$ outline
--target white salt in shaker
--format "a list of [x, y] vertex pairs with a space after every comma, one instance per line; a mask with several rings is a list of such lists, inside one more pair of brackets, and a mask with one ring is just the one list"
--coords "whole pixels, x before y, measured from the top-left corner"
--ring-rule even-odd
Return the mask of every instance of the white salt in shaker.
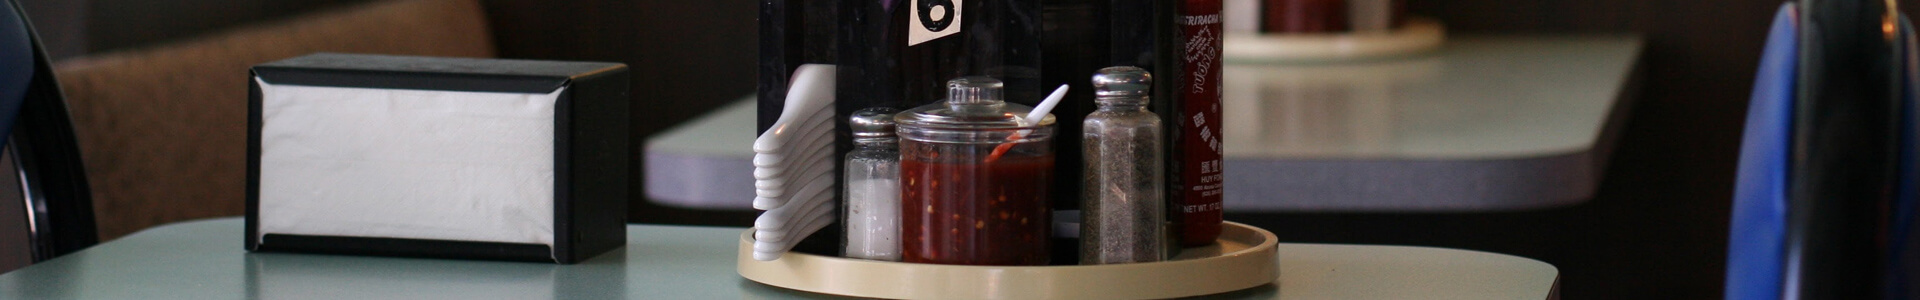
[[901, 195], [899, 186], [900, 170], [900, 155], [893, 117], [897, 110], [889, 108], [868, 108], [856, 112], [849, 118], [849, 126], [854, 134], [855, 149], [848, 154], [845, 162], [846, 204], [843, 213], [846, 230], [843, 257], [890, 261], [901, 261]]

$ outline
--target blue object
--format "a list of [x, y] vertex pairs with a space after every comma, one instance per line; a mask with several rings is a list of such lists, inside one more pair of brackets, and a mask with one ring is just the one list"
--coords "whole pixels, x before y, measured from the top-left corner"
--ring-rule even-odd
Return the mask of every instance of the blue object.
[[37, 49], [34, 45], [28, 26], [21, 12], [17, 10], [17, 6], [9, 2], [0, 6], [0, 144], [4, 144], [9, 134], [34, 74]]
[[1725, 299], [1779, 299], [1781, 295], [1787, 215], [1787, 180], [1798, 58], [1797, 40], [1798, 16], [1794, 6], [1790, 3], [1781, 6], [1774, 19], [1756, 76], [1742, 143], [1732, 209]]

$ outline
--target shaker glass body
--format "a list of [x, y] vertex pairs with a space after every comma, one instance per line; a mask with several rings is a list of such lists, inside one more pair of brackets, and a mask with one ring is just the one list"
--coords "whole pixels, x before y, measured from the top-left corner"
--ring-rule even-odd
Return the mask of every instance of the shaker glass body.
[[1101, 70], [1093, 77], [1099, 108], [1085, 118], [1082, 137], [1085, 167], [1081, 201], [1080, 264], [1105, 264], [1161, 261], [1166, 257], [1169, 240], [1163, 227], [1166, 217], [1164, 194], [1163, 130], [1160, 116], [1146, 110], [1151, 79], [1144, 69], [1133, 67], [1114, 67]]
[[847, 157], [845, 164], [846, 193], [847, 205], [845, 209], [846, 243], [843, 255], [852, 258], [892, 261], [897, 261], [901, 259], [900, 219], [900, 153], [897, 148], [897, 141], [869, 142], [862, 141]]
[[1158, 261], [1164, 258], [1166, 249], [1162, 224], [1165, 220], [1164, 184], [1162, 156], [1160, 145], [1161, 131], [1159, 117], [1144, 110], [1144, 106], [1135, 106], [1130, 109], [1104, 107], [1088, 116], [1085, 122], [1083, 144], [1086, 169], [1082, 201], [1081, 264], [1098, 264]]

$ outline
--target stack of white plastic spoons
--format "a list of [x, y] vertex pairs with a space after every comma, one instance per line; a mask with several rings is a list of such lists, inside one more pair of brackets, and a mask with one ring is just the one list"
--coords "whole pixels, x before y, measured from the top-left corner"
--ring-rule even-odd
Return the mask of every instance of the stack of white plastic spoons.
[[834, 164], [839, 160], [834, 155], [834, 106], [835, 66], [809, 64], [800, 66], [795, 72], [780, 116], [772, 127], [758, 138], [753, 145], [756, 197], [752, 203], [755, 209], [767, 210], [755, 220], [754, 259], [764, 261], [777, 259], [804, 238], [832, 223], [835, 185]]

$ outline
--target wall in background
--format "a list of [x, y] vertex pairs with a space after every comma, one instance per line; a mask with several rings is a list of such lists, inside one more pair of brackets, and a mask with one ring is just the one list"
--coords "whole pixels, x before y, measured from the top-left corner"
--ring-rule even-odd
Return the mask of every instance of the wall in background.
[[69, 57], [86, 53], [86, 26], [85, 22], [89, 1], [85, 0], [15, 0], [26, 12], [40, 37], [47, 54], [55, 59]]
[[[632, 90], [635, 101], [635, 170], [640, 168], [638, 147], [643, 138], [753, 92], [757, 1], [586, 0], [554, 1], [524, 0], [484, 0], [500, 55], [506, 58], [608, 61], [628, 63], [634, 72]], [[147, 46], [225, 30], [248, 23], [265, 22], [303, 13], [366, 2], [371, 0], [170, 0], [22, 0], [28, 5], [46, 40], [66, 40], [66, 54], [54, 54], [58, 58]], [[657, 223], [746, 224], [752, 216], [736, 213], [680, 210], [635, 200], [631, 208], [632, 220]], [[632, 195], [645, 195], [636, 177]]]
[[86, 2], [87, 17], [84, 23], [89, 53], [108, 51], [158, 43], [193, 36], [255, 22], [268, 21], [330, 7], [337, 7], [345, 4], [369, 2], [365, 0], [167, 0], [163, 1], [143, 0], [27, 0], [32, 1], [65, 1]]

